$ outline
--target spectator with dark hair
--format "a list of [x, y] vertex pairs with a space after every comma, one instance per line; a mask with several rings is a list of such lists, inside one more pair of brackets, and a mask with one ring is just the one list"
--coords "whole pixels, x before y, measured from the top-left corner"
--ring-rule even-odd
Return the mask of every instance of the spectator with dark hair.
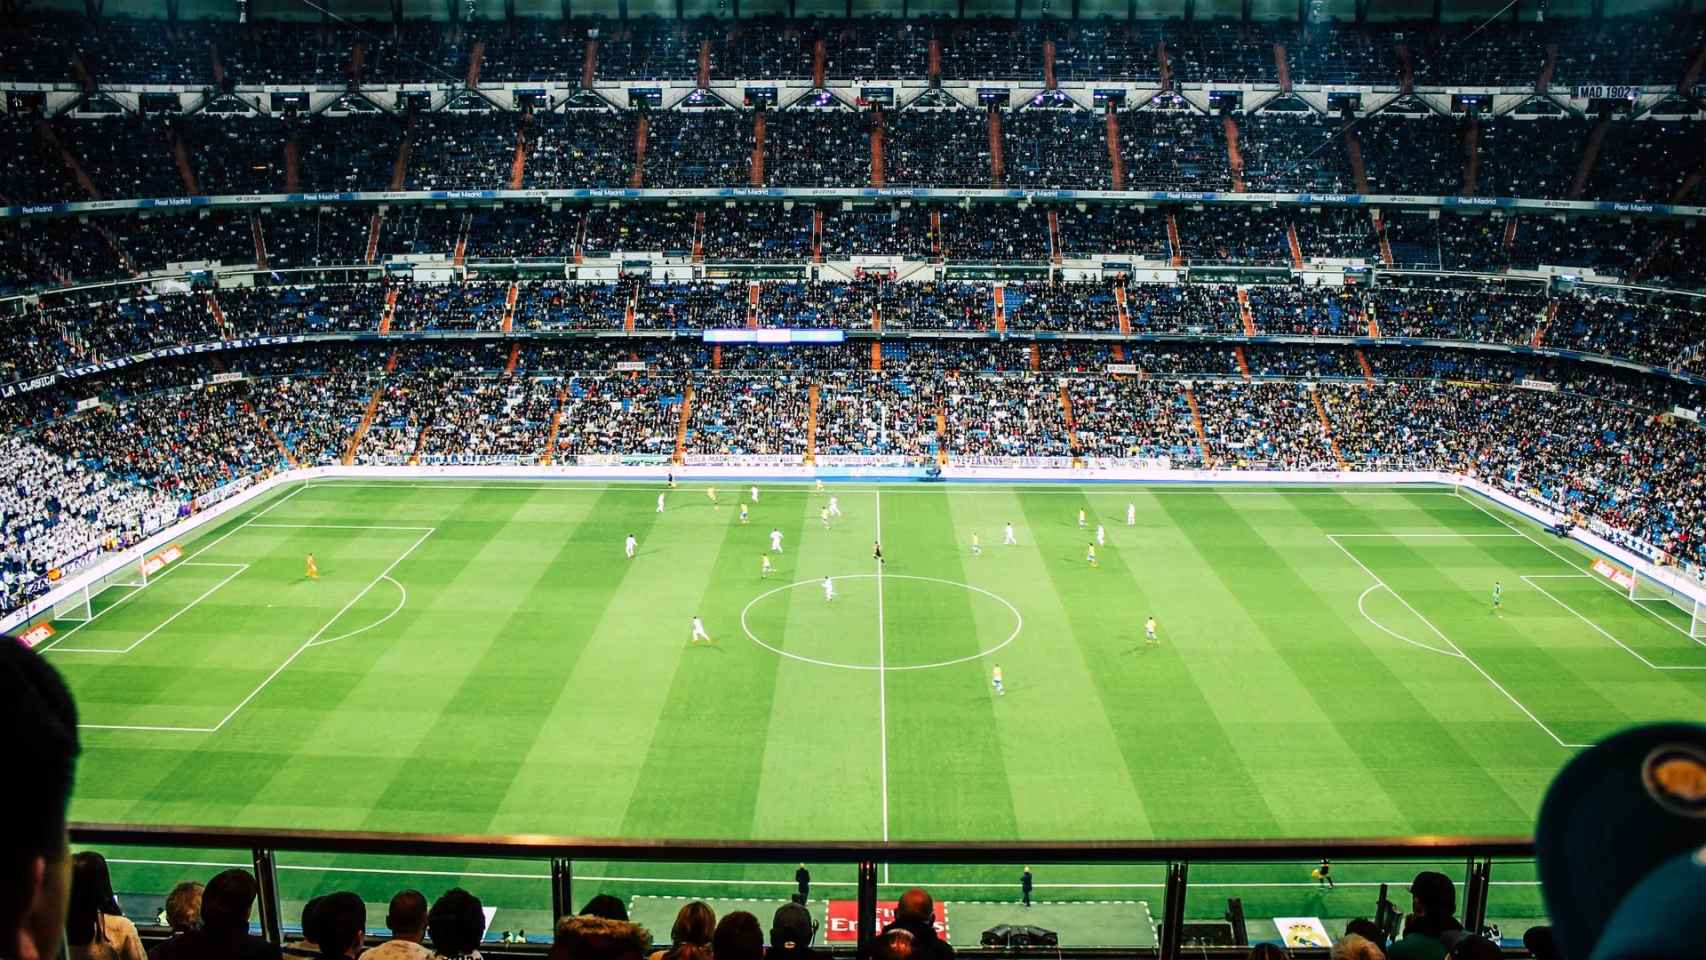
[[106, 859], [99, 852], [81, 852], [72, 857], [72, 878], [65, 937], [72, 957], [84, 960], [142, 960], [144, 953], [134, 923], [124, 916], [115, 896]]
[[915, 952], [921, 955], [922, 960], [952, 960], [955, 950], [938, 936], [935, 924], [935, 906], [932, 896], [920, 888], [912, 888], [903, 893], [896, 906], [895, 919], [883, 932], [903, 930], [911, 934], [915, 941]]
[[61, 678], [46, 662], [10, 637], [0, 637], [0, 727], [8, 734], [9, 821], [0, 841], [0, 953], [19, 960], [43, 960], [57, 955], [65, 926], [70, 880], [65, 816], [79, 750], [76, 707]]
[[[560, 918], [556, 927], [553, 946], [549, 954], [550, 960], [641, 960], [651, 948], [651, 935], [645, 928], [634, 923], [597, 916], [578, 915]], [[709, 960], [707, 954], [692, 960]]]
[[1262, 943], [1254, 946], [1247, 955], [1247, 960], [1290, 960], [1290, 953], [1280, 945], [1269, 943]]
[[301, 938], [287, 943], [281, 947], [281, 952], [285, 958], [317, 958], [320, 954], [320, 944], [322, 939], [321, 916], [321, 908], [327, 898], [323, 895], [311, 898], [304, 904], [300, 916]]
[[1503, 954], [1499, 945], [1487, 938], [1478, 936], [1467, 936], [1457, 941], [1450, 949], [1447, 955], [1450, 960], [1502, 960]]
[[580, 915], [599, 917], [612, 920], [625, 921], [629, 919], [627, 910], [621, 899], [608, 894], [599, 894], [588, 901], [580, 911]]
[[1406, 919], [1402, 937], [1391, 945], [1386, 953], [1391, 960], [1442, 960], [1453, 945], [1464, 936], [1464, 928], [1455, 918], [1455, 886], [1445, 874], [1433, 871], [1422, 871], [1416, 875], [1410, 887], [1413, 900], [1412, 912]]
[[712, 952], [715, 960], [763, 960], [765, 942], [763, 932], [755, 915], [745, 911], [735, 911], [724, 916], [718, 923], [712, 938]]
[[460, 888], [451, 888], [434, 902], [428, 917], [428, 929], [434, 957], [443, 960], [482, 960], [478, 948], [485, 931], [485, 917], [481, 901], [470, 893]]
[[770, 933], [770, 947], [767, 956], [771, 960], [828, 960], [828, 954], [810, 948], [818, 925], [809, 910], [799, 902], [781, 904], [775, 912]]
[[427, 928], [428, 903], [424, 895], [416, 890], [408, 889], [395, 894], [390, 901], [385, 923], [392, 937], [383, 943], [364, 952], [360, 960], [426, 960], [432, 952], [421, 944]]
[[1347, 924], [1345, 930], [1346, 939], [1352, 936], [1359, 936], [1369, 941], [1378, 947], [1384, 948], [1386, 938], [1383, 930], [1373, 921], [1362, 917], [1350, 920]]
[[157, 950], [154, 960], [282, 960], [278, 946], [249, 933], [249, 920], [258, 892], [258, 886], [253, 876], [242, 869], [229, 869], [218, 874], [207, 884], [202, 897], [202, 928], [169, 941]]
[[361, 898], [353, 892], [343, 891], [330, 894], [322, 898], [319, 908], [317, 921], [319, 929], [318, 954], [319, 960], [339, 960], [357, 957], [361, 952], [365, 937], [366, 907]]

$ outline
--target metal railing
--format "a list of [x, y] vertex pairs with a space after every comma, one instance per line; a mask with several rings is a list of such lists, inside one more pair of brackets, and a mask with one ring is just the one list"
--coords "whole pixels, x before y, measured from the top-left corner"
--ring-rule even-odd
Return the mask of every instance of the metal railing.
[[[69, 832], [77, 848], [128, 847], [248, 851], [259, 888], [258, 919], [263, 936], [278, 943], [283, 935], [278, 877], [278, 853], [322, 853], [549, 862], [549, 911], [552, 918], [572, 915], [577, 861], [686, 864], [847, 864], [856, 868], [857, 944], [861, 949], [878, 934], [879, 868], [889, 865], [1164, 865], [1161, 912], [1156, 922], [1156, 946], [1122, 949], [1122, 955], [1178, 960], [1185, 945], [1186, 907], [1191, 866], [1312, 863], [1321, 860], [1462, 863], [1462, 920], [1467, 929], [1479, 929], [1486, 920], [1494, 861], [1532, 859], [1534, 847], [1528, 839], [1431, 836], [1362, 839], [1004, 842], [723, 841], [707, 840], [583, 838], [531, 835], [425, 834], [72, 823]], [[683, 880], [681, 887], [716, 887], [718, 880]], [[1389, 907], [1386, 884], [1379, 884], [1379, 904]]]

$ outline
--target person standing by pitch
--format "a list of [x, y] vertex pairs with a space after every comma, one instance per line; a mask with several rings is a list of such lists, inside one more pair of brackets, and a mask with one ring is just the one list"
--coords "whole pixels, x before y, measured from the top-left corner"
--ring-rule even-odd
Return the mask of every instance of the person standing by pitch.
[[806, 903], [809, 893], [811, 878], [810, 872], [804, 863], [801, 863], [795, 873], [795, 880], [798, 888], [797, 901], [802, 904]]
[[1031, 900], [1034, 884], [1033, 873], [1027, 865], [1021, 873], [1020, 882], [1023, 905], [1028, 909], [1031, 905]]

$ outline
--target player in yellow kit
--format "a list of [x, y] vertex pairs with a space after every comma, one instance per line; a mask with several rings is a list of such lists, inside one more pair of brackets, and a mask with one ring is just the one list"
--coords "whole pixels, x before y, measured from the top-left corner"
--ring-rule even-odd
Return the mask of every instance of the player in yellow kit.
[[1091, 542], [1088, 546], [1087, 557], [1087, 561], [1091, 567], [1098, 567], [1098, 563], [1095, 543]]
[[992, 686], [998, 696], [1004, 696], [1003, 676], [1001, 667], [998, 664], [993, 666], [992, 677]]
[[715, 510], [720, 508], [718, 501], [715, 487], [708, 487], [706, 493]]
[[767, 579], [773, 570], [773, 566], [768, 553], [761, 555], [761, 578]]
[[306, 556], [305, 566], [306, 564], [306, 579], [313, 580], [319, 580], [319, 574], [316, 559], [312, 553]]
[[744, 525], [749, 523], [749, 513], [747, 503], [740, 503], [740, 513], [739, 522]]

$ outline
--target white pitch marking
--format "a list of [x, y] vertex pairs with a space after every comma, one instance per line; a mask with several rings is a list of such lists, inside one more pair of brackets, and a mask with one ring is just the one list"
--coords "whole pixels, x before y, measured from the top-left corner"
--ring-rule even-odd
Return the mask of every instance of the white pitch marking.
[[1357, 603], [1359, 611], [1366, 620], [1378, 629], [1402, 641], [1432, 652], [1451, 657], [1458, 657], [1462, 654], [1448, 650], [1444, 650], [1411, 639], [1388, 628], [1373, 617], [1366, 611], [1364, 604], [1367, 596], [1377, 590], [1385, 589], [1390, 593], [1390, 588], [1383, 583], [1376, 583], [1369, 586], [1359, 597]]
[[382, 575], [380, 579], [391, 582], [401, 594], [397, 606], [383, 617], [372, 623], [336, 637], [312, 641], [308, 646], [323, 646], [349, 638], [372, 629], [381, 625], [393, 617], [405, 607], [408, 597], [406, 589], [402, 584], [390, 576]]
[[307, 640], [214, 726], [215, 731], [221, 728], [250, 702], [302, 653], [314, 645], [330, 627], [369, 592], [397, 566], [435, 532], [436, 528], [425, 528], [425, 532], [377, 576]]
[[[1577, 561], [1560, 553], [1547, 544], [1533, 537], [1523, 530], [1487, 508], [1472, 497], [1458, 492], [1457, 496], [1496, 521], [1520, 535], [1573, 568], [1580, 569]], [[1664, 617], [1646, 607], [1644, 603], [1630, 599], [1635, 606], [1657, 621], [1689, 638], [1698, 645], [1706, 646], [1706, 638], [1696, 638], [1689, 635], [1687, 631]], [[1592, 577], [1600, 585], [1628, 599], [1627, 595], [1599, 577]]]
[[[873, 561], [876, 568], [878, 659], [880, 740], [880, 764], [882, 839], [886, 842], [890, 839], [886, 706], [886, 646], [883, 597], [883, 560], [879, 557]], [[875, 495], [876, 544], [880, 549], [881, 535], [881, 493], [879, 488]], [[887, 877], [887, 864], [885, 864], [885, 880]]]
[[[1683, 671], [1694, 670], [1706, 670], [1706, 665], [1688, 665], [1668, 666], [1655, 664], [1639, 652], [1628, 646], [1590, 619], [1538, 584], [1533, 582], [1536, 577], [1522, 576], [1521, 579], [1566, 610], [1601, 635], [1651, 669], [1664, 671], [1671, 670]], [[1565, 577], [1574, 578], [1578, 575], [1565, 575]], [[1586, 574], [1578, 576], [1593, 579]], [[1564, 577], [1551, 577], [1552, 580]]]
[[238, 569], [228, 575], [126, 647], [120, 648], [75, 648], [59, 647], [56, 652], [65, 653], [104, 654], [127, 654], [155, 635], [248, 569], [250, 564], [234, 564]]
[[1389, 593], [1408, 609], [1490, 684], [1504, 696], [1561, 747], [1568, 749], [1579, 749], [1593, 746], [1589, 744], [1574, 744], [1565, 742], [1502, 685], [1421, 614], [1406, 600], [1332, 535], [1328, 533], [1327, 538], [1372, 579], [1378, 584], [1386, 587]]
[[318, 523], [256, 523], [252, 525], [258, 528], [299, 529], [335, 529], [358, 530], [414, 531], [433, 530], [437, 528], [422, 526], [402, 526]]

